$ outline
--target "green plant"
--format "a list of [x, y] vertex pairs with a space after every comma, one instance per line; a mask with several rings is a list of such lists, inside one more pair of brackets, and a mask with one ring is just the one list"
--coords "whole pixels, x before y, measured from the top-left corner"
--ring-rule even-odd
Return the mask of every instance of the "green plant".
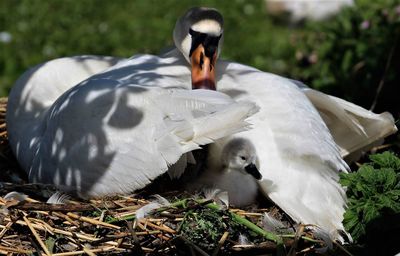
[[400, 79], [397, 72], [400, 68], [400, 3], [396, 0], [379, 0], [375, 1], [357, 0], [354, 7], [345, 9], [338, 15], [330, 20], [323, 22], [311, 22], [306, 25], [307, 33], [297, 35], [297, 54], [297, 64], [292, 70], [291, 75], [315, 88], [351, 101], [366, 108], [373, 108], [376, 112], [389, 111], [396, 116], [400, 115], [398, 104], [398, 98], [396, 92]]
[[186, 215], [181, 227], [181, 235], [182, 235], [195, 244], [199, 245], [202, 249], [210, 250], [214, 249], [218, 244], [219, 240], [226, 231], [228, 231], [230, 239], [237, 240], [240, 234], [242, 234], [252, 238], [252, 242], [264, 240], [256, 234], [234, 220], [228, 212], [209, 208], [200, 208], [196, 210], [189, 211]]
[[345, 213], [343, 222], [346, 229], [352, 236], [355, 241], [363, 242], [367, 234], [368, 226], [378, 219], [384, 219], [386, 216], [400, 213], [400, 159], [392, 153], [388, 152], [383, 152], [385, 153], [370, 155], [371, 162], [363, 164], [356, 173], [340, 174], [340, 183], [347, 188], [348, 208]]

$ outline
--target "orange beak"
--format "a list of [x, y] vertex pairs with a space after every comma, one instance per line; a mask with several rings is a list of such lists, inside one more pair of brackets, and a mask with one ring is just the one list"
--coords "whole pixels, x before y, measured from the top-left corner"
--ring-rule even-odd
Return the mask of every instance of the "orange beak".
[[215, 65], [217, 57], [217, 53], [215, 52], [212, 58], [206, 57], [204, 46], [200, 43], [197, 48], [192, 52], [191, 59], [191, 64], [192, 72], [191, 70], [192, 84], [192, 89], [203, 89], [216, 90], [215, 81]]

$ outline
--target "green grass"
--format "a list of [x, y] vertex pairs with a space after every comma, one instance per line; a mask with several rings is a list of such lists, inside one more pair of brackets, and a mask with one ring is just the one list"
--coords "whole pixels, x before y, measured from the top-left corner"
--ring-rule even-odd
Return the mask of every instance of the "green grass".
[[84, 54], [111, 55], [123, 57], [129, 57], [138, 53], [148, 53], [157, 54], [168, 46], [173, 45], [172, 32], [176, 19], [192, 6], [208, 6], [218, 8], [225, 17], [225, 41], [221, 57], [249, 64], [265, 70], [282, 74], [287, 72], [288, 68], [284, 61], [293, 55], [293, 48], [290, 44], [290, 29], [285, 26], [274, 25], [271, 19], [268, 19], [263, 1], [180, 1], [176, 0], [162, 1], [86, 0], [79, 1], [65, 0], [54, 1], [2, 0], [0, 4], [0, 31], [6, 31], [13, 37], [10, 43], [1, 43], [0, 60], [0, 96], [6, 96], [10, 88], [17, 78], [28, 68], [39, 63], [59, 57]]

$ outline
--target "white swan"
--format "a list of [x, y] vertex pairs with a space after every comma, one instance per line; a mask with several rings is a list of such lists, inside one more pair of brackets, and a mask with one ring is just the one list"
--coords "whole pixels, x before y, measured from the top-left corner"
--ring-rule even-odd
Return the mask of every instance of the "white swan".
[[257, 167], [259, 163], [256, 151], [252, 143], [246, 139], [238, 138], [232, 140], [228, 138], [219, 140], [211, 146], [208, 155], [208, 164], [203, 172], [191, 182], [185, 186], [187, 190], [192, 191], [215, 189], [228, 192], [229, 204], [238, 207], [246, 206], [255, 203], [259, 192], [258, 182], [262, 177]]
[[[122, 61], [111, 68], [75, 85], [96, 69], [102, 69], [114, 60], [104, 58], [97, 63], [83, 57], [57, 60], [40, 65], [25, 73], [16, 83], [9, 96], [7, 120], [10, 143], [21, 166], [28, 172], [30, 181], [53, 184], [62, 190], [75, 193], [82, 197], [88, 197], [127, 193], [143, 187], [174, 164], [170, 169], [171, 176], [179, 176], [184, 170], [186, 159], [184, 154], [224, 136], [240, 130], [248, 125], [243, 120], [258, 110], [253, 103], [235, 103], [230, 97], [218, 92], [206, 90], [193, 91], [184, 89], [191, 87], [191, 79], [196, 87], [213, 86], [213, 65], [218, 54], [217, 47], [220, 37], [207, 30], [207, 26], [201, 25], [198, 30], [194, 30], [196, 26], [186, 32], [189, 39], [197, 32], [198, 40], [189, 44], [191, 52], [184, 52], [185, 57], [192, 61], [192, 76], [185, 62], [173, 57], [161, 58], [149, 55], [136, 56], [129, 60]], [[191, 15], [176, 25], [179, 30], [186, 29], [187, 22], [203, 22], [208, 15], [219, 14], [213, 10], [203, 10], [200, 17]], [[72, 61], [79, 65], [70, 65]], [[60, 70], [68, 73], [60, 74]]]
[[[336, 230], [344, 229], [341, 223], [345, 202], [344, 190], [337, 184], [339, 170], [346, 171], [347, 167], [326, 125], [306, 95], [312, 100], [322, 113], [326, 113], [329, 118], [333, 117], [332, 122], [326, 124], [341, 128], [344, 121], [349, 134], [368, 130], [361, 121], [367, 112], [372, 123], [382, 121], [372, 113], [358, 107], [355, 111], [352, 104], [321, 94], [320, 98], [328, 97], [332, 104], [324, 105], [317, 93], [313, 95], [305, 92], [288, 79], [260, 71], [251, 67], [228, 61], [216, 61], [223, 37], [222, 16], [213, 9], [195, 8], [188, 11], [177, 23], [174, 34], [174, 41], [178, 48], [160, 57], [149, 55], [137, 55], [128, 60], [123, 60], [110, 68], [89, 78], [92, 82], [103, 79], [110, 79], [121, 82], [127, 82], [144, 86], [181, 86], [189, 89], [192, 80], [194, 87], [213, 87], [213, 76], [217, 82], [217, 89], [240, 101], [254, 101], [261, 107], [260, 111], [250, 119], [254, 129], [237, 135], [251, 142], [255, 148], [260, 161], [258, 166], [263, 178], [261, 184], [262, 190], [296, 221], [316, 224], [331, 232], [333, 237], [338, 237]], [[42, 98], [40, 94], [35, 97], [28, 96], [35, 91], [36, 84], [31, 82], [38, 78], [40, 69], [23, 83], [24, 88], [9, 96], [14, 105], [10, 109], [19, 110], [7, 122], [22, 116], [24, 112], [36, 112], [34, 103]], [[16, 154], [23, 158], [21, 148], [31, 147], [29, 140], [24, 140], [18, 147], [17, 138], [22, 136], [9, 125], [12, 131], [10, 139]], [[388, 116], [382, 116], [389, 134], [395, 130], [392, 119]], [[196, 77], [187, 64], [188, 59], [196, 72], [196, 67], [205, 72]], [[52, 83], [51, 74], [45, 73], [45, 77]], [[360, 144], [359, 139], [351, 143]], [[64, 69], [64, 77], [69, 75]], [[342, 136], [341, 132], [332, 134]], [[21, 95], [27, 95], [15, 101]], [[366, 136], [371, 134], [365, 131]], [[39, 78], [39, 83], [44, 84]], [[202, 44], [199, 40], [207, 43]]]
[[[310, 88], [299, 81], [294, 80], [290, 80], [302, 90], [321, 116], [328, 128], [340, 150], [341, 156], [349, 163], [358, 160], [363, 153], [382, 143], [383, 139], [397, 131], [392, 115], [387, 112], [376, 114], [352, 103], [344, 100], [318, 91]], [[83, 55], [83, 56], [66, 57], [53, 60], [39, 65], [33, 68], [24, 76], [30, 78], [21, 83], [17, 83], [14, 87], [13, 91], [24, 91], [24, 95], [25, 101], [14, 101], [18, 104], [13, 109], [26, 109], [21, 111], [27, 112], [30, 117], [32, 105], [40, 104], [44, 108], [48, 107], [54, 100], [66, 90], [80, 82], [113, 66], [117, 63], [126, 61], [129, 59], [106, 56]], [[173, 50], [161, 58], [149, 55], [137, 55], [131, 58], [132, 69], [136, 69], [141, 70], [141, 65], [146, 63], [147, 60], [152, 59], [154, 63], [148, 63], [147, 70], [151, 70], [152, 67], [160, 69], [163, 63], [168, 66], [163, 70], [171, 70], [173, 75], [183, 71], [183, 76], [176, 75], [175, 78], [179, 81], [187, 80], [188, 70], [176, 54]], [[44, 94], [46, 99], [39, 103], [34, 101], [35, 98], [39, 99], [44, 98]], [[169, 72], [157, 70], [162, 76]], [[217, 69], [224, 69], [217, 63]], [[43, 88], [54, 88], [50, 91]], [[14, 88], [19, 85], [20, 89]], [[28, 92], [30, 96], [27, 97]]]
[[[56, 185], [60, 190], [77, 194], [82, 197], [92, 197], [128, 193], [145, 186], [158, 176], [167, 171], [169, 166], [178, 163], [171, 167], [176, 176], [184, 170], [186, 159], [178, 160], [182, 155], [223, 136], [239, 131], [247, 125], [243, 120], [258, 109], [252, 103], [236, 103], [229, 97], [219, 92], [207, 90], [189, 90], [174, 88], [147, 87], [106, 79], [95, 79], [82, 82], [59, 97], [55, 103], [31, 121], [27, 120], [18, 126], [28, 125], [31, 129], [24, 139], [30, 138], [29, 151], [16, 155], [21, 164], [25, 164], [25, 170], [29, 171], [29, 181]], [[16, 143], [16, 151], [23, 142], [11, 135], [10, 142]], [[11, 132], [16, 128], [14, 123], [10, 122]]]

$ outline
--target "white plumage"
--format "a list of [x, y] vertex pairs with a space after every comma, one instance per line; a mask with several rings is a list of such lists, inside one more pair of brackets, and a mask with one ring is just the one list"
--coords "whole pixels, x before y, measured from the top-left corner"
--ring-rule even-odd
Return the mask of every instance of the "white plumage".
[[[247, 139], [253, 143], [256, 149], [259, 160], [259, 170], [264, 178], [260, 183], [262, 191], [296, 221], [307, 224], [311, 223], [333, 232], [344, 229], [342, 223], [345, 204], [345, 192], [338, 183], [338, 174], [340, 170], [347, 171], [347, 165], [342, 159], [338, 149], [328, 129], [316, 110], [297, 86], [284, 78], [256, 70], [239, 64], [229, 63], [224, 71], [230, 75], [222, 78], [218, 84], [219, 90], [229, 94], [239, 101], [244, 99], [256, 102], [260, 107], [260, 112], [248, 120], [253, 124], [253, 129], [237, 134], [232, 137], [240, 136]], [[338, 234], [331, 236], [337, 238]]]
[[[186, 29], [203, 19], [215, 21], [197, 24], [198, 32], [217, 34], [222, 32], [222, 23], [215, 15], [202, 17], [206, 9], [192, 9], [188, 12], [196, 14], [196, 19], [187, 19], [186, 23], [178, 22], [174, 39], [180, 52], [176, 49], [162, 56], [138, 55], [112, 66], [116, 59], [104, 60], [86, 56], [88, 64], [85, 68], [75, 60], [79, 57], [56, 60], [45, 64], [24, 75], [10, 94], [7, 119], [11, 145], [21, 164], [26, 170], [31, 170], [31, 179], [75, 187], [81, 194], [94, 195], [93, 191], [99, 191], [103, 194], [111, 193], [110, 187], [121, 193], [139, 187], [167, 169], [168, 164], [178, 160], [180, 155], [226, 134], [213, 129], [213, 121], [220, 128], [221, 122], [211, 119], [206, 122], [198, 122], [217, 109], [227, 116], [241, 106], [245, 108], [240, 119], [253, 112], [247, 103], [237, 104], [218, 94], [209, 94], [208, 103], [200, 104], [196, 94], [169, 87], [190, 88], [191, 74], [188, 66], [190, 38]], [[317, 225], [331, 233], [332, 238], [339, 238], [337, 230], [343, 229], [342, 221], [346, 199], [344, 191], [337, 182], [339, 171], [347, 171], [348, 167], [341, 157], [354, 154], [396, 130], [390, 114], [377, 115], [348, 102], [297, 85], [288, 79], [254, 69], [234, 62], [220, 61], [215, 65], [217, 88], [239, 102], [253, 101], [260, 106], [260, 111], [249, 119], [254, 128], [225, 139], [229, 141], [239, 136], [251, 142], [256, 150], [263, 179], [260, 183], [263, 192], [268, 196], [297, 222]], [[63, 164], [54, 164], [54, 159], [64, 164], [62, 175], [44, 174], [44, 165], [51, 163], [55, 171]], [[133, 126], [146, 132], [152, 131], [155, 136], [133, 135], [128, 132]], [[126, 185], [132, 172], [142, 177], [136, 186]], [[100, 72], [67, 92], [53, 104], [54, 100], [78, 82]], [[225, 105], [215, 104], [219, 96], [230, 102]], [[150, 114], [153, 127], [145, 126], [141, 119], [148, 120]], [[83, 158], [82, 162], [67, 160], [69, 155]], [[76, 131], [72, 138], [62, 130], [67, 128]], [[196, 114], [199, 105], [206, 107], [200, 116]], [[175, 113], [178, 101], [186, 107]], [[87, 122], [89, 116], [97, 116], [94, 122]], [[229, 133], [237, 129], [233, 120]], [[145, 173], [136, 168], [142, 165], [146, 168]], [[183, 94], [190, 98], [176, 100]], [[154, 143], [154, 138], [168, 143]], [[181, 168], [171, 176], [179, 176]], [[107, 147], [97, 147], [106, 141]], [[113, 166], [112, 172], [106, 171], [109, 166]], [[131, 155], [133, 148], [140, 150]], [[150, 147], [161, 147], [157, 151]], [[65, 120], [58, 119], [65, 114]], [[144, 108], [152, 103], [150, 109]], [[209, 130], [216, 133], [208, 134]], [[341, 152], [335, 142], [341, 147]], [[68, 150], [63, 149], [68, 144]], [[168, 94], [167, 98], [161, 96]]]
[[257, 180], [261, 178], [257, 169], [258, 161], [255, 149], [251, 142], [242, 138], [230, 139], [228, 138], [219, 140], [209, 147], [207, 166], [203, 173], [191, 183], [185, 187], [189, 190], [202, 190], [217, 189], [228, 193], [229, 204], [238, 207], [246, 206], [255, 203], [259, 190]]
[[[17, 157], [23, 155], [22, 159], [31, 181], [52, 184], [64, 191], [76, 193], [82, 197], [88, 197], [127, 193], [145, 186], [158, 176], [167, 171], [168, 167], [177, 162], [182, 155], [214, 140], [239, 130], [247, 125], [242, 121], [257, 110], [255, 105], [250, 103], [236, 103], [227, 96], [214, 91], [204, 90], [193, 91], [175, 88], [147, 87], [109, 79], [98, 78], [84, 81], [60, 96], [50, 108], [46, 109], [36, 118], [20, 123], [14, 123], [10, 115], [8, 118], [11, 131], [18, 131], [20, 126], [25, 132], [31, 127], [35, 127], [21, 139], [11, 132], [10, 141], [16, 146]], [[18, 144], [31, 149], [23, 154], [18, 150]], [[184, 170], [177, 170], [178, 174]]]

